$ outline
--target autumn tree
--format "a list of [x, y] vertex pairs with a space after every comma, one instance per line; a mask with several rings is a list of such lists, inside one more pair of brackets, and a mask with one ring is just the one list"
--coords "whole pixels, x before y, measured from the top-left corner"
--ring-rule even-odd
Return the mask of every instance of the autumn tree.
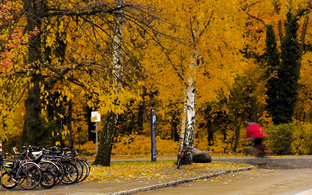
[[268, 98], [266, 99], [268, 112], [272, 115], [273, 119], [271, 120], [276, 121], [275, 117], [277, 116], [276, 112], [276, 108], [278, 103], [277, 95], [278, 81], [277, 75], [277, 70], [280, 64], [280, 60], [279, 53], [277, 49], [277, 44], [275, 36], [275, 33], [272, 25], [268, 25], [266, 31], [266, 46], [267, 62], [266, 77], [269, 78], [269, 79], [266, 85], [267, 89], [266, 94]]
[[[173, 105], [177, 104], [176, 108], [180, 108], [179, 113], [181, 113], [180, 121], [181, 125], [180, 137], [184, 138], [189, 147], [186, 163], [192, 163], [192, 149], [194, 142], [196, 124], [195, 120], [196, 116], [196, 110], [206, 103], [217, 99], [218, 94], [223, 92], [228, 95], [230, 86], [234, 83], [234, 78], [245, 67], [246, 63], [239, 51], [244, 46], [244, 39], [231, 37], [239, 34], [236, 27], [243, 27], [243, 20], [244, 16], [239, 2], [230, 2], [222, 3], [218, 1], [186, 1], [182, 2], [165, 2], [159, 3], [159, 7], [163, 8], [159, 15], [166, 18], [167, 23], [165, 23], [161, 30], [171, 34], [173, 38], [172, 41], [167, 41], [161, 42], [163, 47], [157, 47], [147, 48], [144, 62], [147, 73], [154, 75], [155, 81], [150, 81], [158, 91], [159, 95], [159, 99], [164, 105], [162, 110], [168, 109], [169, 105]], [[161, 50], [166, 51], [165, 55], [161, 55]], [[231, 9], [231, 14], [227, 11]]]
[[[113, 61], [112, 65], [113, 75], [112, 81], [115, 86], [115, 94], [122, 93], [122, 80], [123, 60], [122, 37], [124, 25], [124, 16], [123, 11], [119, 10], [121, 11], [116, 12], [114, 16], [113, 44], [113, 56], [112, 61]], [[106, 166], [110, 165], [111, 152], [116, 131], [116, 127], [118, 120], [118, 114], [111, 109], [106, 115], [104, 126], [101, 137], [98, 154], [97, 154], [95, 159], [94, 164], [98, 164]], [[116, 3], [118, 7], [122, 7], [126, 4], [124, 0], [117, 0]], [[115, 104], [118, 105], [120, 100], [115, 98]]]
[[[27, 48], [27, 39], [38, 32], [30, 31], [23, 35], [23, 28], [21, 27], [14, 28], [13, 22], [18, 18], [21, 13], [20, 7], [9, 0], [8, 2], [3, 2], [0, 6], [0, 92], [1, 96], [0, 105], [1, 110], [0, 113], [0, 127], [1, 125], [0, 136], [2, 141], [6, 141], [9, 135], [13, 135], [16, 134], [17, 125], [16, 116], [19, 109], [22, 108], [23, 96], [25, 93], [25, 87], [27, 84], [27, 80], [20, 74], [29, 66], [23, 62], [23, 54]], [[23, 113], [18, 113], [23, 116]]]
[[288, 123], [292, 122], [292, 119], [297, 98], [298, 81], [299, 77], [300, 69], [300, 65], [299, 58], [300, 60], [299, 43], [297, 37], [297, 33], [299, 26], [298, 22], [299, 18], [303, 14], [305, 10], [302, 10], [293, 16], [291, 8], [287, 14], [287, 20], [285, 24], [286, 33], [281, 46], [281, 57], [282, 61], [280, 66], [278, 69], [278, 85], [277, 90], [278, 98], [277, 96], [276, 116], [273, 116], [273, 120], [274, 124]]
[[[133, 25], [138, 25], [143, 22], [136, 19], [136, 15], [132, 15], [131, 11], [139, 10], [141, 6], [135, 6], [132, 4], [117, 5], [115, 1], [109, 2], [89, 2], [81, 1], [77, 2], [65, 1], [39, 1], [25, 0], [21, 2], [15, 1], [13, 2], [21, 6], [23, 11], [13, 24], [19, 24], [25, 27], [22, 32], [37, 32], [27, 39], [28, 49], [24, 53], [25, 64], [29, 64], [29, 67], [23, 66], [24, 69], [18, 73], [26, 84], [20, 88], [25, 90], [25, 107], [26, 111], [24, 121], [24, 125], [22, 137], [22, 144], [26, 145], [39, 143], [41, 128], [41, 118], [50, 114], [49, 120], [53, 121], [55, 116], [59, 116], [59, 120], [70, 120], [70, 116], [64, 117], [64, 110], [59, 109], [63, 103], [69, 103], [74, 95], [87, 95], [89, 99], [84, 103], [89, 107], [94, 108], [98, 108], [101, 113], [107, 113], [108, 110], [118, 113], [122, 113], [129, 99], [134, 97], [130, 91], [121, 93], [115, 93], [116, 83], [110, 83], [117, 77], [114, 77], [115, 71], [108, 61], [112, 61], [114, 55], [109, 51], [112, 47], [113, 38], [111, 35], [113, 31], [112, 25], [114, 14], [127, 7], [132, 7], [127, 14], [134, 21]], [[127, 60], [125, 64], [131, 64], [131, 49], [126, 49], [127, 44], [122, 43], [127, 53]], [[135, 71], [126, 78], [132, 79]], [[116, 100], [119, 100], [120, 105], [116, 107]], [[59, 126], [61, 129], [64, 123], [60, 122]], [[119, 74], [129, 73], [125, 67], [126, 71]], [[61, 83], [62, 87], [56, 90]], [[108, 82], [105, 78], [111, 78]], [[17, 25], [12, 26], [17, 29]], [[129, 38], [126, 43], [130, 43]], [[118, 78], [117, 82], [122, 82]], [[75, 91], [79, 90], [80, 94]], [[53, 107], [58, 109], [50, 109]]]
[[[306, 26], [308, 22], [308, 16], [304, 20], [301, 35], [301, 43], [299, 44], [297, 37], [297, 32], [299, 28], [298, 19], [299, 21], [301, 16], [309, 12], [311, 2], [308, 0], [308, 6], [299, 9], [294, 16], [292, 8], [294, 6], [291, 0], [286, 3], [288, 3], [288, 9], [286, 13], [285, 28], [286, 34], [283, 36], [282, 22], [280, 18], [278, 21], [278, 28], [280, 43], [281, 54], [278, 53], [274, 30], [271, 25], [266, 25], [264, 19], [249, 14], [248, 9], [246, 13], [251, 17], [263, 23], [266, 31], [266, 50], [268, 63], [267, 68], [267, 75], [269, 78], [267, 85], [268, 88], [267, 93], [268, 97], [267, 101], [268, 105], [268, 110], [272, 117], [274, 124], [287, 123], [292, 121], [293, 114], [297, 99], [298, 82], [300, 70], [300, 63], [302, 56], [302, 48], [304, 44], [306, 31]], [[285, 13], [285, 9], [277, 1], [273, 1], [272, 8], [276, 15], [280, 15], [282, 9]], [[258, 3], [256, 2], [247, 7], [248, 8]], [[270, 23], [270, 19], [267, 19]]]

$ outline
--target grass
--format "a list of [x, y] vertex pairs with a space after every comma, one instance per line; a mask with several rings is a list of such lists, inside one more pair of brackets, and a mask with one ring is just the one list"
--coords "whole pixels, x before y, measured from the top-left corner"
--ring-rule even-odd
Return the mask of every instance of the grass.
[[199, 173], [201, 174], [206, 172], [201, 172], [204, 170], [213, 172], [217, 169], [230, 169], [244, 167], [249, 167], [246, 165], [240, 165], [229, 163], [212, 162], [210, 163], [194, 163], [191, 165], [182, 165], [181, 169], [177, 169], [175, 163], [174, 165], [175, 160], [165, 160], [163, 161], [158, 161], [154, 162], [148, 161], [124, 162], [112, 162], [110, 166], [91, 165], [91, 171], [90, 175], [87, 179], [87, 181], [99, 180], [112, 181], [117, 181], [124, 180], [128, 181], [134, 179], [145, 179], [149, 180], [151, 178], [164, 178], [164, 176], [171, 177], [180, 177], [183, 173], [183, 177], [188, 177]]

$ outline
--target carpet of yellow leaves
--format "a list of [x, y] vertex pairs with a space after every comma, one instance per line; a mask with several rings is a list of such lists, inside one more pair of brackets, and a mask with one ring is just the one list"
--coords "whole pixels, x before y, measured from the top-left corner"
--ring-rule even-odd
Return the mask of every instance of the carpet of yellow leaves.
[[245, 165], [240, 165], [228, 163], [220, 163], [216, 162], [208, 163], [194, 163], [191, 165], [184, 165], [178, 170], [172, 159], [167, 161], [162, 161], [152, 162], [148, 161], [132, 162], [112, 162], [111, 166], [107, 167], [98, 165], [91, 165], [91, 171], [90, 175], [85, 182], [90, 181], [97, 180], [100, 182], [110, 182], [116, 183], [124, 181], [129, 181], [133, 179], [145, 181], [152, 179], [158, 179], [161, 184], [161, 180], [169, 180], [175, 178], [181, 178], [190, 177], [196, 175], [200, 172], [207, 173], [216, 171], [216, 169], [230, 169], [242, 167]]

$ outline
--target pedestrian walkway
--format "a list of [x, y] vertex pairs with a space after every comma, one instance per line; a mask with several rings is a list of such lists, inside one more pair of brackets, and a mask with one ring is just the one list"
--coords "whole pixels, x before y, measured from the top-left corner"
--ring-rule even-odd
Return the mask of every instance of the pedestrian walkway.
[[41, 187], [34, 189], [36, 190], [28, 191], [23, 190], [19, 187], [11, 190], [2, 189], [0, 192], [0, 195], [12, 195], [10, 194], [19, 195], [61, 195], [80, 195], [84, 194], [93, 195], [125, 195], [142, 192], [150, 190], [179, 185], [180, 184], [208, 178], [214, 177], [225, 174], [229, 174], [233, 172], [245, 171], [249, 170], [253, 168], [253, 166], [234, 169], [220, 168], [214, 168], [192, 169], [188, 169], [187, 165], [181, 167], [181, 169], [168, 169], [160, 171], [154, 173], [155, 177], [150, 177], [146, 175], [137, 175], [131, 179], [130, 177], [124, 178], [113, 178], [108, 180], [87, 182], [70, 185], [58, 185], [50, 189], [44, 189]]

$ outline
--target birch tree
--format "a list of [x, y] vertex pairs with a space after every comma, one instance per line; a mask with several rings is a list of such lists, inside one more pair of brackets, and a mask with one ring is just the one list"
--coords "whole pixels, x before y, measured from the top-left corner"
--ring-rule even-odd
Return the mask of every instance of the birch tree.
[[[196, 130], [196, 110], [208, 102], [217, 101], [217, 97], [219, 93], [224, 93], [227, 97], [229, 93], [229, 89], [234, 82], [235, 76], [240, 73], [246, 64], [239, 50], [243, 48], [244, 40], [239, 32], [244, 28], [244, 18], [246, 18], [241, 10], [242, 6], [239, 1], [229, 1], [225, 2], [215, 1], [189, 1], [163, 2], [159, 2], [159, 8], [161, 8], [160, 17], [165, 18], [167, 22], [162, 27], [161, 32], [165, 32], [173, 36], [172, 41], [161, 41], [161, 47], [154, 47], [150, 49], [151, 52], [146, 51], [144, 59], [146, 63], [145, 67], [149, 74], [154, 75], [158, 79], [153, 83], [160, 95], [159, 99], [164, 105], [164, 110], [173, 102], [177, 102], [181, 105], [182, 121], [180, 135], [188, 145], [189, 150], [186, 155], [187, 159], [185, 163], [192, 163], [192, 150], [194, 143], [194, 133]], [[166, 50], [165, 55], [160, 55], [162, 50]]]
[[[124, 18], [122, 9], [121, 11], [116, 12], [114, 16], [113, 44], [112, 72], [113, 76], [112, 81], [115, 87], [115, 93], [117, 94], [122, 93], [122, 77], [123, 57], [122, 40], [124, 24]], [[94, 162], [94, 164], [100, 164], [106, 166], [110, 165], [111, 152], [114, 139], [114, 136], [116, 132], [116, 127], [118, 120], [118, 114], [112, 110], [107, 113], [103, 129], [98, 153]], [[125, 5], [125, 0], [116, 0], [117, 7], [121, 7]], [[117, 99], [114, 100], [117, 107], [120, 100], [118, 100], [118, 94]]]
[[[130, 99], [135, 99], [136, 91], [127, 89], [120, 93], [123, 79], [121, 75], [127, 73], [128, 89], [138, 73], [130, 67], [133, 56], [131, 53], [136, 50], [132, 48], [131, 42], [133, 37], [130, 30], [134, 30], [133, 25], [148, 32], [151, 28], [142, 21], [142, 16], [147, 15], [143, 7], [132, 2], [128, 4], [123, 1], [88, 2], [84, 1], [50, 1], [24, 0], [13, 2], [21, 6], [23, 11], [13, 24], [21, 24], [25, 27], [24, 32], [37, 32], [26, 40], [29, 46], [23, 57], [29, 65], [19, 73], [25, 82], [21, 88], [26, 89], [24, 94], [26, 99], [25, 104], [26, 110], [21, 144], [28, 145], [38, 144], [41, 138], [41, 118], [45, 116], [47, 111], [47, 105], [54, 103], [58, 107], [64, 102], [70, 101], [75, 95], [82, 96], [88, 95], [86, 105], [92, 108], [97, 107], [102, 114], [111, 111], [116, 114], [122, 113]], [[126, 16], [132, 21], [132, 29], [127, 29], [129, 34], [127, 39], [123, 42], [120, 38], [122, 27], [112, 28], [112, 21], [119, 22], [121, 26], [122, 21], [117, 16], [122, 15], [120, 11], [128, 8]], [[127, 58], [127, 68], [120, 66], [125, 57]], [[111, 115], [114, 127], [116, 125], [117, 115]], [[64, 121], [63, 113], [51, 113], [59, 116]], [[114, 133], [109, 133], [108, 139], [113, 139]], [[122, 45], [127, 54], [123, 56]], [[57, 95], [50, 95], [53, 91]], [[111, 145], [107, 148], [111, 150]], [[52, 100], [49, 98], [57, 98]]]

